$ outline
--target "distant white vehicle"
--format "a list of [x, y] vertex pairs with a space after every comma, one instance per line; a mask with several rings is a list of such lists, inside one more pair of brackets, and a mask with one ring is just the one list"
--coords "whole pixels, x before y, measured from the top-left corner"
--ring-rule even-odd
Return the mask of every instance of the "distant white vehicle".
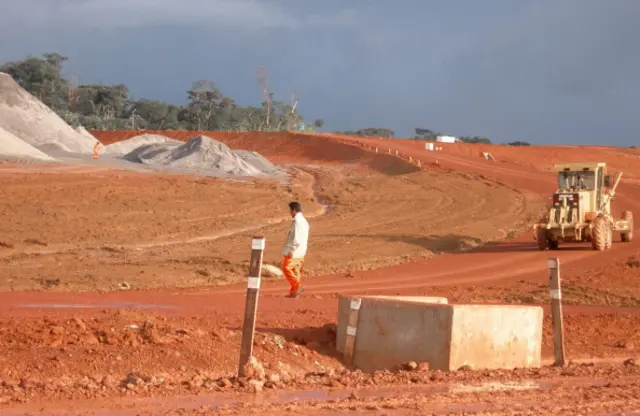
[[446, 143], [455, 143], [460, 141], [457, 137], [451, 136], [436, 136], [436, 140], [437, 142]]

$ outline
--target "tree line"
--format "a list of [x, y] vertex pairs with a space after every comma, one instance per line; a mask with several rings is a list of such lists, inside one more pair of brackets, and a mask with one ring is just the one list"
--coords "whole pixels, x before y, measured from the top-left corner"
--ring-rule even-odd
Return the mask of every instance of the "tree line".
[[242, 106], [221, 92], [213, 81], [201, 80], [194, 82], [186, 92], [188, 104], [178, 105], [150, 99], [134, 99], [126, 85], [80, 84], [74, 78], [67, 79], [62, 75], [63, 65], [69, 58], [57, 53], [48, 53], [38, 57], [30, 56], [23, 60], [8, 62], [0, 66], [0, 71], [10, 74], [17, 83], [39, 99], [73, 127], [81, 125], [88, 129], [105, 130], [138, 129], [163, 130], [225, 130], [248, 131], [282, 131], [295, 130], [304, 124], [306, 131], [321, 128], [325, 121], [319, 119], [307, 125], [296, 109], [296, 105], [273, 99], [263, 101], [260, 106]]
[[[242, 106], [226, 95], [210, 80], [195, 81], [186, 92], [187, 104], [177, 105], [150, 99], [134, 99], [126, 85], [81, 84], [73, 77], [67, 79], [62, 75], [63, 65], [69, 58], [57, 53], [47, 53], [39, 57], [30, 56], [23, 60], [8, 62], [0, 66], [0, 72], [8, 73], [25, 89], [39, 99], [73, 127], [81, 125], [90, 130], [189, 130], [210, 131], [214, 130], [241, 131], [284, 131], [299, 130], [301, 125], [307, 131], [315, 131], [323, 127], [325, 120], [317, 119], [311, 123], [305, 123], [302, 115], [298, 113], [296, 104], [273, 99], [273, 93], [258, 106]], [[370, 127], [357, 130], [335, 132], [350, 135], [395, 138], [395, 131], [387, 128]], [[424, 128], [415, 128], [415, 140], [435, 141], [440, 133]], [[457, 137], [463, 142], [492, 144], [491, 140], [485, 137]], [[519, 142], [506, 143], [513, 146], [528, 146], [529, 143]]]

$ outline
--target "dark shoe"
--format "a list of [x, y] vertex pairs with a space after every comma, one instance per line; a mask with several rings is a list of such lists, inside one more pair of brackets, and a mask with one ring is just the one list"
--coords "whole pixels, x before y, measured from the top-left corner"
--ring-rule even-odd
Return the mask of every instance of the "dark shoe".
[[297, 298], [303, 291], [304, 293], [304, 288], [302, 285], [297, 291], [286, 296], [288, 298]]

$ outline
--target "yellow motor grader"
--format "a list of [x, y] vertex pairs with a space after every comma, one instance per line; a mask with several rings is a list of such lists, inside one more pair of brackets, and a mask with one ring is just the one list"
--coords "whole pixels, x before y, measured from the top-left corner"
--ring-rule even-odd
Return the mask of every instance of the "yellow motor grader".
[[633, 237], [633, 216], [631, 211], [624, 211], [620, 219], [614, 219], [611, 213], [611, 202], [615, 197], [615, 191], [622, 176], [621, 171], [612, 185], [611, 178], [606, 172], [606, 163], [595, 163], [568, 163], [555, 165], [554, 169], [558, 176], [558, 188], [552, 198], [552, 205], [548, 213], [539, 223], [534, 225], [534, 237], [540, 250], [558, 249], [560, 242], [590, 242], [595, 250], [601, 251], [611, 248], [614, 232], [620, 232], [621, 242], [631, 242]]

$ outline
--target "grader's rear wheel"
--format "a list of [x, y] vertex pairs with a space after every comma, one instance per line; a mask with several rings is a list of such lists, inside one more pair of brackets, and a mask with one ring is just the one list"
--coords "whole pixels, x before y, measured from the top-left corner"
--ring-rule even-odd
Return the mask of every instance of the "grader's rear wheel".
[[634, 228], [633, 219], [633, 215], [631, 211], [623, 211], [621, 220], [622, 219], [628, 222], [629, 229], [626, 231], [621, 232], [621, 241], [624, 242], [631, 242], [633, 239], [633, 226]]
[[604, 217], [597, 217], [593, 222], [593, 227], [591, 231], [592, 237], [592, 245], [595, 250], [599, 251], [603, 251], [611, 247], [612, 234], [612, 230], [610, 225]]

